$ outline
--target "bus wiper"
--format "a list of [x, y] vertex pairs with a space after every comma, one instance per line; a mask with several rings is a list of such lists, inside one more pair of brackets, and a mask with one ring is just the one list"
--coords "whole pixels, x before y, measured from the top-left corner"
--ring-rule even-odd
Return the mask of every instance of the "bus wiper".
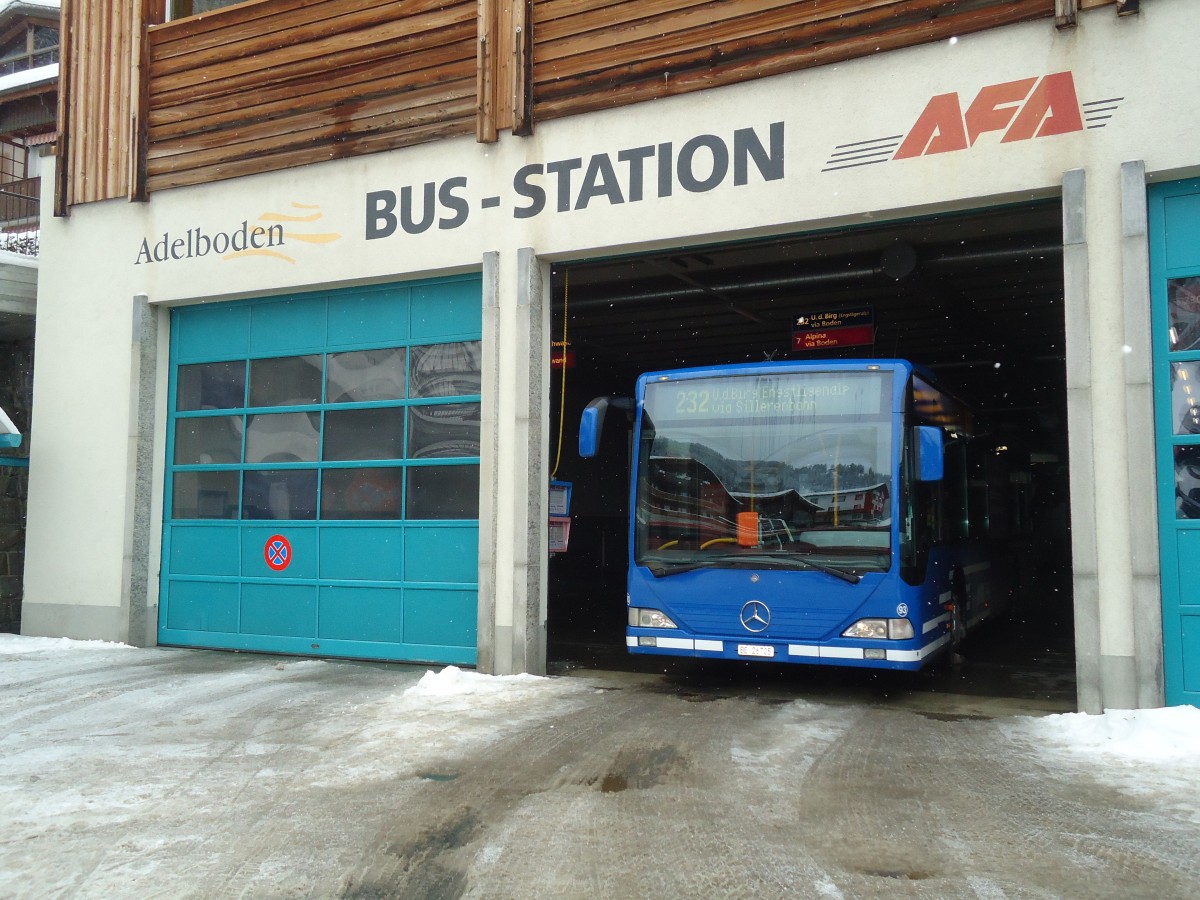
[[682, 563], [675, 563], [649, 562], [645, 564], [651, 574], [658, 578], [674, 575], [705, 568], [711, 568], [714, 563], [722, 560], [715, 558], [710, 560]]
[[795, 566], [812, 569], [835, 577], [853, 584], [857, 584], [862, 580], [862, 576], [854, 572], [825, 564], [814, 562], [810, 560], [796, 557], [767, 556], [763, 557], [753, 556], [742, 556], [735, 559], [755, 562], [760, 564], [764, 561], [781, 564], [785, 566]]

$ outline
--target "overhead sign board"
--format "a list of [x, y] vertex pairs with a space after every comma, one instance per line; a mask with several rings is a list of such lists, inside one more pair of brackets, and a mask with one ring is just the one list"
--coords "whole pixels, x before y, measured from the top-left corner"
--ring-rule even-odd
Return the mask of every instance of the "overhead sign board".
[[874, 328], [873, 311], [870, 307], [808, 313], [796, 317], [794, 321], [792, 351], [805, 351], [874, 344]]

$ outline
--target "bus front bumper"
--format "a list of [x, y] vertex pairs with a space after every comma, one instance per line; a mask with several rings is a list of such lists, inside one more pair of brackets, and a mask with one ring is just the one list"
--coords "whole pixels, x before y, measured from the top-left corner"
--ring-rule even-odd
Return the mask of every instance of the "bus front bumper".
[[627, 629], [627, 648], [630, 653], [750, 660], [887, 669], [918, 670], [949, 643], [951, 636], [945, 633], [917, 648], [912, 641], [904, 641], [902, 647], [889, 647], [885, 641], [840, 641], [836, 643], [804, 644], [764, 640], [737, 640], [682, 636], [668, 636], [646, 629]]

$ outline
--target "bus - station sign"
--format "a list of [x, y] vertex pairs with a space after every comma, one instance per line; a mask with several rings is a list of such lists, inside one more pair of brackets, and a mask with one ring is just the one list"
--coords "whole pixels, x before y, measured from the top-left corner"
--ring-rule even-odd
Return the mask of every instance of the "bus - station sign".
[[794, 321], [792, 351], [805, 351], [867, 345], [874, 343], [874, 330], [873, 311], [870, 307], [808, 313], [796, 317]]

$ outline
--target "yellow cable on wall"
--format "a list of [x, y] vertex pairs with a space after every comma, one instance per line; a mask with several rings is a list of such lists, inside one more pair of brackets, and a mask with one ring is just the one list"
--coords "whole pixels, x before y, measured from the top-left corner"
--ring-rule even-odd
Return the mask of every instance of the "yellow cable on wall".
[[565, 416], [567, 367], [569, 284], [569, 268], [564, 271], [563, 329], [561, 342], [551, 342], [553, 359], [553, 347], [561, 347], [562, 355], [561, 363], [562, 367], [560, 394], [560, 409], [556, 456], [554, 466], [549, 476], [552, 481], [557, 473], [561, 459]]

